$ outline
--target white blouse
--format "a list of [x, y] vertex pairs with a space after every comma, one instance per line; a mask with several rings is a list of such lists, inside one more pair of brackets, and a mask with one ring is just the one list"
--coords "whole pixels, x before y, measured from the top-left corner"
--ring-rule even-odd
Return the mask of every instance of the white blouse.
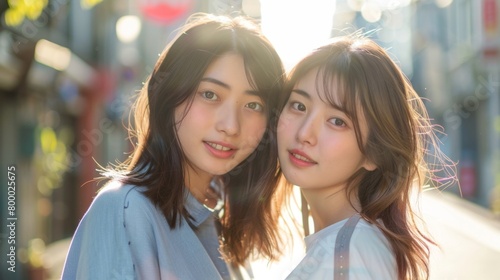
[[[384, 280], [397, 279], [397, 268], [394, 254], [388, 240], [376, 226], [372, 225], [363, 219], [360, 219], [355, 228], [351, 238], [349, 252], [349, 280], [366, 280], [370, 279], [377, 280]], [[347, 219], [345, 219], [327, 227], [305, 238], [306, 248], [306, 255], [293, 271], [288, 275], [287, 280], [302, 279], [333, 279], [334, 271], [334, 260], [335, 242], [340, 229], [346, 223]]]

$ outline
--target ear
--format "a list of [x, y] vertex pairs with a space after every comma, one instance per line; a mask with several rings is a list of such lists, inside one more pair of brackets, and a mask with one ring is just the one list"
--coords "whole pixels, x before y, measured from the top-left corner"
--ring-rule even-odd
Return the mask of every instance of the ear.
[[377, 169], [377, 166], [371, 161], [367, 159], [365, 159], [365, 161], [362, 166], [362, 167], [368, 171], [373, 171]]

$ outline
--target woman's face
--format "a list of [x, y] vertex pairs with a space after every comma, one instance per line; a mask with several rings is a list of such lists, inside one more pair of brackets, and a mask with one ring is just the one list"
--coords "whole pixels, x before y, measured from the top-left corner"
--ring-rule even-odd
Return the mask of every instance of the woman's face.
[[204, 178], [210, 178], [214, 175], [221, 175], [227, 173], [249, 156], [257, 147], [266, 129], [267, 119], [263, 102], [250, 85], [247, 79], [243, 59], [240, 55], [229, 53], [219, 57], [210, 64], [203, 76], [190, 106], [188, 101], [176, 108], [176, 127], [179, 141], [187, 161], [191, 164], [186, 166], [188, 172], [192, 171]]
[[[280, 165], [287, 180], [303, 189], [313, 189], [326, 191], [325, 195], [334, 192], [344, 187], [347, 180], [360, 168], [373, 169], [372, 165], [368, 163], [359, 148], [353, 124], [349, 117], [342, 111], [333, 107], [329, 103], [325, 103], [319, 96], [324, 96], [324, 92], [317, 92], [323, 88], [317, 86], [317, 70], [312, 70], [296, 83], [284, 109], [281, 114], [278, 127], [278, 144]], [[361, 133], [366, 136], [367, 128], [363, 118], [360, 118]], [[318, 84], [322, 85], [322, 79]], [[338, 100], [338, 96], [333, 97]]]

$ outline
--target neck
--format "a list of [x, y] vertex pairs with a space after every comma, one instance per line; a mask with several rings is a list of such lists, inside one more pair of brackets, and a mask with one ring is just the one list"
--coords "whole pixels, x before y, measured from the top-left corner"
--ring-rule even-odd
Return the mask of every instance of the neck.
[[[202, 204], [206, 204], [208, 200], [210, 200], [211, 195], [210, 194], [210, 183], [214, 176], [210, 176], [207, 174], [200, 174], [188, 168], [185, 173], [185, 185], [189, 190], [194, 197]], [[211, 205], [206, 205], [209, 206]]]
[[361, 210], [358, 200], [354, 198], [348, 199], [347, 195], [344, 188], [342, 188], [334, 192], [315, 189], [302, 189], [302, 192], [309, 205], [312, 218], [314, 222], [315, 232], [317, 232], [324, 228], [340, 221], [348, 218]]

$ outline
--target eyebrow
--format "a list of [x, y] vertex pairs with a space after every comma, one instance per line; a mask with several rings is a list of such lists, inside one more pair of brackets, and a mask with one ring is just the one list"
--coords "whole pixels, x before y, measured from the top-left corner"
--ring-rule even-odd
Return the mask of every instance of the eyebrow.
[[[201, 79], [201, 82], [208, 82], [213, 83], [222, 87], [229, 90], [231, 89], [231, 86], [217, 79], [209, 77], [205, 77]], [[259, 96], [260, 98], [260, 94], [255, 90], [245, 90], [245, 93], [251, 95]]]
[[311, 94], [309, 94], [305, 91], [298, 89], [294, 89], [293, 88], [292, 93], [296, 93], [310, 100], [312, 99], [310, 95]]

